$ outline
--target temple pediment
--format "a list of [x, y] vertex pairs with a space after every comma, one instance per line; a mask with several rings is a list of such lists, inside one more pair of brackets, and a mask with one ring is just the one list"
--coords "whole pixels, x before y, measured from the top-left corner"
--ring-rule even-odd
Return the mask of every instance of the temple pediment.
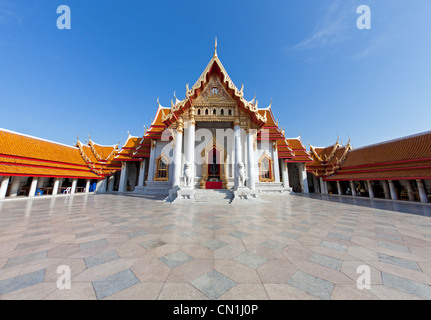
[[224, 87], [221, 83], [219, 78], [216, 74], [212, 74], [210, 79], [204, 90], [199, 95], [196, 99], [193, 100], [192, 105], [196, 107], [197, 106], [235, 106], [238, 104], [231, 95], [226, 91]]

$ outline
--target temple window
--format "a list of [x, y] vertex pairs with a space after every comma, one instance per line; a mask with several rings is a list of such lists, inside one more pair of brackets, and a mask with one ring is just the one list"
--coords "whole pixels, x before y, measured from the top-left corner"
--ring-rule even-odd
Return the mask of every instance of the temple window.
[[156, 159], [156, 169], [154, 179], [156, 181], [167, 181], [169, 180], [168, 173], [169, 169], [169, 165], [167, 161], [164, 157], [160, 156]]
[[205, 115], [206, 115], [210, 114], [208, 113], [208, 109], [205, 109]]
[[232, 110], [230, 108], [228, 111], [228, 115], [231, 116], [232, 114]]
[[198, 108], [197, 115], [201, 115], [201, 110], [199, 109]]
[[213, 110], [213, 115], [216, 115], [216, 109]]
[[259, 164], [259, 181], [264, 182], [270, 182], [274, 181], [272, 170], [272, 161], [270, 157], [266, 155], [265, 155], [260, 159]]
[[221, 109], [220, 115], [221, 114], [223, 117], [224, 113], [224, 109]]

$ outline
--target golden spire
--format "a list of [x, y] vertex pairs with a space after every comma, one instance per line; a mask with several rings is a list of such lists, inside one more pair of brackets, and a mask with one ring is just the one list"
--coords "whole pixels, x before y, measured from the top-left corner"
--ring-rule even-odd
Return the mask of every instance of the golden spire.
[[214, 56], [217, 57], [217, 36], [215, 39], [215, 47]]

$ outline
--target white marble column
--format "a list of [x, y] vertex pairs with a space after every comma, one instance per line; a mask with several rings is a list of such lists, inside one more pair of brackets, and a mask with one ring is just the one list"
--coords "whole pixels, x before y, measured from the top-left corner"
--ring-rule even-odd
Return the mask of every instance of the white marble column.
[[75, 194], [76, 192], [77, 185], [78, 179], [73, 179], [72, 184], [71, 190], [71, 194]]
[[107, 192], [112, 192], [114, 191], [115, 181], [115, 177], [116, 176], [112, 175], [108, 177], [107, 190]]
[[385, 199], [389, 199], [391, 198], [389, 189], [388, 184], [389, 183], [385, 180], [381, 180], [381, 182], [383, 186]]
[[146, 166], [147, 158], [144, 158], [140, 163], [140, 169], [138, 181], [138, 187], [144, 187], [145, 179], [145, 170]]
[[147, 181], [153, 181], [154, 179], [154, 170], [155, 162], [156, 156], [155, 158], [156, 148], [156, 140], [151, 140], [151, 147], [148, 173], [147, 177]]
[[283, 186], [286, 190], [286, 188], [290, 188], [289, 176], [288, 169], [288, 165], [283, 158], [282, 162], [283, 174]]
[[253, 131], [255, 130], [249, 129], [247, 131], [247, 149], [248, 161], [247, 165], [248, 175], [248, 182], [247, 186], [252, 190], [255, 190], [256, 177], [254, 168], [257, 164], [255, 162], [254, 152], [253, 143], [254, 145], [253, 136]]
[[308, 182], [306, 168], [305, 163], [301, 163], [300, 166], [300, 181], [302, 181], [302, 192], [306, 194], [310, 193], [309, 192]]
[[192, 180], [191, 178], [192, 183], [191, 188], [194, 189], [195, 173], [195, 139], [195, 128], [194, 111], [194, 107], [190, 108], [190, 120], [188, 121], [187, 134], [187, 146], [186, 150], [187, 150], [185, 161], [185, 162], [190, 164], [191, 174]]
[[38, 179], [37, 177], [33, 177], [32, 180], [30, 188], [28, 197], [34, 197], [36, 192], [38, 183]]
[[12, 183], [10, 191], [9, 197], [17, 197], [21, 181], [21, 177], [19, 176], [14, 176], [12, 180]]
[[86, 180], [85, 193], [89, 193], [90, 186], [91, 182], [89, 179]]
[[323, 179], [323, 177], [319, 177], [320, 187], [322, 195], [323, 194], [328, 194], [327, 187], [326, 189], [326, 184]]
[[390, 191], [390, 195], [392, 200], [398, 200], [397, 194], [396, 193], [394, 184], [392, 180], [388, 180], [389, 187]]
[[423, 203], [427, 203], [429, 202], [427, 197], [425, 188], [423, 183], [422, 180], [418, 180], [420, 179], [416, 180], [418, 187], [419, 194], [420, 200]]
[[119, 192], [126, 192], [127, 190], [127, 185], [128, 167], [128, 163], [124, 161], [123, 160], [122, 165], [120, 178], [119, 187]]
[[181, 173], [182, 169], [182, 165], [181, 161], [182, 157], [182, 151], [183, 129], [183, 124], [181, 118], [180, 118], [177, 123], [177, 127], [175, 133], [175, 141], [173, 158], [174, 170], [173, 179], [173, 183], [172, 187], [175, 188], [179, 188], [181, 184], [180, 181]]
[[274, 174], [274, 181], [279, 183], [280, 181], [279, 164], [278, 155], [278, 151], [277, 146], [275, 141], [273, 144], [273, 156]]
[[375, 197], [374, 194], [372, 183], [370, 180], [367, 180], [367, 183], [369, 195], [370, 198], [374, 198]]
[[62, 179], [59, 178], [55, 178], [54, 181], [53, 186], [52, 195], [57, 195], [58, 193], [59, 188], [60, 184], [60, 180]]
[[336, 181], [337, 187], [337, 189], [338, 195], [342, 195], [341, 181], [340, 183], [340, 181]]
[[235, 148], [235, 164], [234, 168], [235, 176], [235, 180], [234, 184], [235, 188], [238, 187], [239, 183], [239, 175], [238, 164], [243, 161], [242, 160], [242, 155], [241, 136], [241, 132], [239, 119], [235, 119], [234, 124], [234, 128]]
[[96, 185], [96, 189], [95, 193], [106, 193], [107, 187], [107, 177], [106, 177], [102, 180], [98, 180], [97, 184]]
[[3, 176], [3, 178], [0, 185], [0, 199], [4, 199], [6, 196], [7, 191], [10, 179], [10, 176]]
[[357, 196], [356, 191], [355, 185], [354, 181], [350, 180], [350, 184], [351, 192], [352, 196]]
[[412, 184], [413, 183], [409, 180], [404, 181], [406, 182], [407, 186], [407, 190], [409, 201], [414, 201], [414, 192]]

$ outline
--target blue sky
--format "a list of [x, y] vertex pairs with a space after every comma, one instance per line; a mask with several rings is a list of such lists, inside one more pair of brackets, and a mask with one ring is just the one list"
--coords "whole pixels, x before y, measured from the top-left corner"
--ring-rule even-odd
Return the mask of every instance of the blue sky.
[[[304, 142], [317, 146], [330, 146], [339, 138], [344, 144], [350, 138], [354, 148], [366, 145], [431, 130], [431, 42], [429, 36], [431, 29], [431, 2], [427, 0], [366, 0], [218, 1], [68, 0], [0, 0], [0, 127], [71, 145], [75, 143], [78, 135], [83, 142], [89, 135], [96, 142], [108, 145], [125, 142], [128, 132], [139, 137], [155, 115], [158, 97], [162, 105], [169, 106], [175, 90], [178, 99], [184, 98], [186, 83], [193, 85], [212, 57], [215, 37], [218, 37], [218, 55], [234, 83], [240, 88], [243, 83], [245, 97], [250, 100], [256, 95], [260, 107], [267, 107], [272, 100], [273, 112], [289, 138], [301, 135]], [[355, 9], [360, 5], [368, 5], [371, 10], [371, 30], [359, 30], [355, 24], [359, 16]], [[70, 5], [72, 30], [59, 30], [56, 25], [59, 5]]]

